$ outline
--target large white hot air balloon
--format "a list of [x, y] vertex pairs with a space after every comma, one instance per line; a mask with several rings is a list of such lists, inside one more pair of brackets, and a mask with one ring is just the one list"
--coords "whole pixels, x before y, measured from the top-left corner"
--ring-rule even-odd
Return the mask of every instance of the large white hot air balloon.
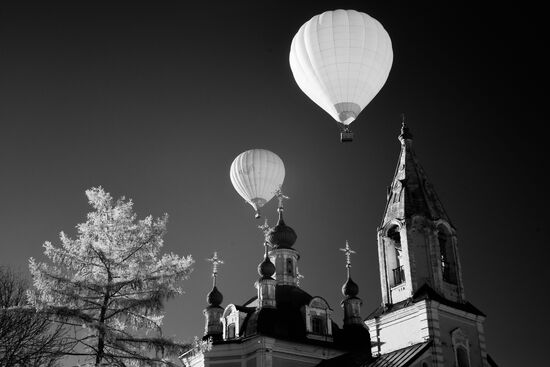
[[233, 185], [237, 192], [252, 206], [256, 212], [256, 218], [260, 218], [259, 209], [272, 199], [277, 191], [283, 183], [285, 175], [285, 170], [284, 165], [280, 157], [273, 152], [263, 149], [252, 149], [244, 152], [237, 156], [231, 164], [230, 173], [230, 178]]
[[392, 65], [393, 55], [391, 40], [387, 32], [377, 20], [364, 13], [353, 10], [337, 10], [325, 12], [312, 18], [302, 26], [292, 40], [289, 58], [291, 70], [298, 85], [306, 95], [339, 122], [342, 130], [341, 141], [351, 141], [353, 136], [348, 126], [375, 96], [386, 82]]

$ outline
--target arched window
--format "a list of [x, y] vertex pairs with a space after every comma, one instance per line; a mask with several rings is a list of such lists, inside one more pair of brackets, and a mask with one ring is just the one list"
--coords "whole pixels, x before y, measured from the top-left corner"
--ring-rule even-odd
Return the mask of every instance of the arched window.
[[392, 287], [400, 284], [405, 282], [405, 276], [403, 266], [401, 259], [402, 255], [402, 249], [399, 228], [395, 225], [390, 227], [387, 233], [388, 242], [387, 247], [387, 258], [389, 269], [391, 270], [390, 279], [391, 279], [390, 283]]
[[293, 271], [293, 262], [291, 258], [287, 258], [286, 261], [286, 272], [287, 274], [292, 276], [294, 272]]
[[452, 239], [450, 234], [444, 226], [438, 226], [438, 238], [440, 254], [440, 261], [443, 280], [449, 283], [456, 284], [457, 281], [456, 276], [456, 262], [453, 248], [452, 243]]
[[302, 311], [306, 319], [306, 328], [308, 333], [307, 337], [309, 338], [321, 340], [331, 340], [332, 336], [332, 326], [330, 316], [332, 311], [325, 300], [320, 297], [313, 297], [308, 305], [305, 305], [304, 311]]
[[457, 328], [451, 332], [452, 343], [455, 352], [456, 364], [454, 364], [458, 367], [470, 367], [469, 352], [469, 339], [467, 335], [459, 328]]
[[388, 231], [388, 232], [387, 236], [393, 241], [396, 248], [401, 248], [400, 235], [399, 230], [397, 226], [392, 226]]
[[457, 366], [460, 367], [468, 367], [470, 366], [468, 354], [467, 350], [464, 347], [460, 346], [456, 349], [456, 354]]

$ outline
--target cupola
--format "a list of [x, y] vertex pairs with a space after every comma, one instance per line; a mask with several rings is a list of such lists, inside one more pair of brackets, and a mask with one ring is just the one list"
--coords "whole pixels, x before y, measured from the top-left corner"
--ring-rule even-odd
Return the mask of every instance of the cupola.
[[292, 248], [297, 239], [297, 235], [295, 231], [290, 227], [285, 224], [283, 217], [283, 207], [278, 207], [279, 218], [276, 226], [271, 229], [267, 234], [266, 238], [269, 243], [275, 248]]

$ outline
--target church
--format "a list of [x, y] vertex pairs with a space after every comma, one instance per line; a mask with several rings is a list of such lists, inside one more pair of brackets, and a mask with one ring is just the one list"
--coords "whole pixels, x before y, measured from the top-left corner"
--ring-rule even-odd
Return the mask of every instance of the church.
[[351, 277], [351, 255], [354, 251], [347, 245], [343, 250], [347, 260], [347, 279], [342, 287], [343, 324], [339, 326], [332, 318], [332, 309], [322, 296], [309, 294], [299, 286], [297, 233], [284, 222], [282, 200], [278, 207], [279, 218], [276, 226], [266, 231], [264, 260], [259, 263], [255, 296], [241, 304], [222, 305], [224, 297], [216, 285], [218, 258], [214, 255], [214, 284], [207, 296], [207, 305], [203, 312], [205, 319], [204, 339], [213, 341], [209, 351], [190, 350], [179, 358], [186, 367], [332, 367], [444, 367], [482, 367], [497, 366], [487, 352], [484, 328], [485, 315], [466, 299], [456, 230], [414, 153], [412, 135], [404, 122], [399, 137], [401, 148], [394, 176], [387, 193], [387, 200], [377, 237], [382, 304], [364, 319], [358, 284]]

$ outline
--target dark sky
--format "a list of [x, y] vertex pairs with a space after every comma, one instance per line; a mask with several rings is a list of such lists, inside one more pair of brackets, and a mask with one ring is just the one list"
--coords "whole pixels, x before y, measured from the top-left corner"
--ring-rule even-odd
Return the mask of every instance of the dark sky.
[[[546, 112], [542, 112], [543, 52], [548, 43], [542, 36], [541, 8], [512, 6], [484, 10], [474, 3], [333, 1], [258, 2], [254, 4], [224, 2], [180, 7], [114, 6], [1, 6], [0, 11], [0, 217], [2, 233], [0, 262], [26, 271], [28, 256], [43, 259], [41, 243], [48, 240], [56, 242], [61, 229], [74, 235], [74, 225], [84, 221], [89, 208], [83, 191], [99, 184], [114, 195], [131, 197], [140, 216], [170, 214], [165, 250], [192, 255], [197, 260], [191, 278], [183, 284], [187, 294], [168, 303], [164, 333], [189, 339], [203, 332], [202, 310], [211, 284], [210, 265], [205, 260], [215, 249], [226, 262], [220, 269], [219, 287], [225, 297], [223, 305], [243, 302], [255, 294], [256, 268], [263, 254], [262, 237], [250, 208], [234, 190], [229, 179], [229, 166], [236, 155], [252, 147], [276, 151], [286, 165], [285, 193], [292, 198], [286, 203], [285, 220], [299, 233], [295, 248], [300, 251], [301, 285], [308, 293], [325, 297], [335, 311], [335, 320], [341, 324], [340, 288], [345, 279], [345, 261], [339, 249], [348, 240], [357, 253], [352, 259], [354, 278], [359, 285], [364, 317], [380, 303], [376, 232], [383, 213], [387, 186], [391, 181], [399, 153], [400, 114], [404, 111], [415, 138], [416, 153], [457, 229], [467, 299], [487, 314], [486, 331], [489, 354], [502, 366], [543, 364], [549, 324], [547, 260], [550, 254], [544, 230], [548, 225], [546, 182]], [[355, 142], [341, 145], [335, 122], [296, 87], [287, 61], [291, 39], [301, 25], [316, 14], [337, 8], [354, 9], [368, 13], [383, 24], [393, 41], [394, 63], [387, 84], [353, 124]], [[274, 201], [264, 210], [272, 225], [276, 218]]]

